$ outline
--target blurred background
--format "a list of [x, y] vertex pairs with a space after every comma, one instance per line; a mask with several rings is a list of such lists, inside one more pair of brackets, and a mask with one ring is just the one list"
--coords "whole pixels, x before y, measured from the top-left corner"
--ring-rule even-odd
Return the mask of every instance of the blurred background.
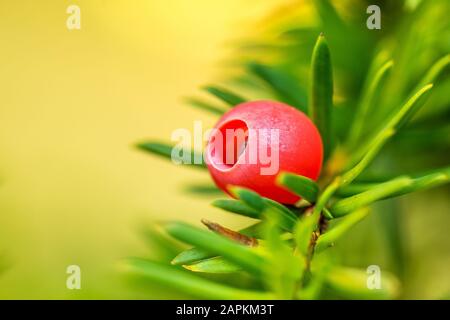
[[[182, 191], [188, 183], [209, 182], [208, 174], [178, 167], [135, 150], [133, 144], [150, 136], [168, 140], [175, 128], [192, 128], [193, 120], [202, 120], [206, 126], [215, 124], [216, 117], [191, 108], [182, 103], [182, 97], [193, 94], [205, 82], [222, 78], [229, 70], [220, 64], [234, 52], [233, 40], [257, 35], [285, 4], [298, 1], [274, 1], [238, 0], [216, 1], [199, 0], [133, 1], [1, 1], [0, 6], [0, 35], [2, 39], [0, 85], [0, 299], [162, 298], [172, 296], [158, 289], [138, 290], [123, 279], [116, 269], [117, 261], [131, 255], [149, 255], [151, 251], [140, 238], [138, 230], [151, 220], [178, 219], [198, 224], [200, 217], [206, 217], [235, 229], [246, 222], [210, 207], [209, 202]], [[448, 188], [442, 187], [377, 206], [379, 214], [370, 216], [337, 246], [346, 265], [363, 266], [377, 264], [397, 273], [404, 283], [404, 298], [442, 298], [450, 295], [450, 256]], [[82, 274], [82, 290], [66, 289], [66, 267], [73, 264], [80, 265]], [[74, 3], [81, 8], [81, 30], [68, 30], [66, 8]], [[383, 215], [398, 213], [402, 230], [388, 233], [382, 227]], [[409, 267], [391, 265], [389, 256], [403, 254], [402, 261]], [[423, 65], [431, 65], [440, 52], [436, 51]], [[450, 41], [446, 33], [441, 40], [448, 48]], [[393, 248], [392, 243], [401, 243], [401, 248]], [[448, 164], [448, 152], [441, 162]]]
[[[115, 265], [120, 258], [139, 252], [141, 244], [135, 229], [145, 219], [180, 218], [195, 221], [209, 210], [209, 203], [184, 195], [174, 197], [183, 187], [183, 181], [209, 179], [204, 173], [178, 168], [135, 150], [133, 146], [140, 139], [157, 136], [168, 139], [175, 128], [191, 128], [193, 119], [200, 119], [211, 125], [215, 118], [181, 104], [181, 97], [196, 91], [200, 85], [218, 74], [217, 62], [227, 54], [227, 42], [275, 5], [275, 1], [211, 1], [205, 0], [129, 1], [1, 1], [0, 6], [0, 35], [2, 39], [0, 93], [0, 254], [9, 268], [0, 277], [0, 298], [114, 298], [139, 297], [117, 278]], [[82, 290], [66, 290], [66, 267], [71, 264], [80, 265], [82, 272]], [[81, 30], [66, 29], [67, 6], [77, 4], [81, 10]]]

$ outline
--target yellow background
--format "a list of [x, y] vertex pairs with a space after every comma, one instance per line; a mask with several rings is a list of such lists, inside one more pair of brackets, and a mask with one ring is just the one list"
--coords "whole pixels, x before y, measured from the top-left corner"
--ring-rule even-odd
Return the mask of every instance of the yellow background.
[[[144, 138], [156, 137], [168, 140], [173, 129], [181, 127], [191, 128], [193, 119], [204, 120], [206, 125], [212, 125], [215, 118], [182, 104], [179, 98], [196, 92], [198, 86], [221, 75], [217, 62], [229, 55], [230, 48], [225, 41], [236, 38], [274, 5], [276, 1], [237, 0], [215, 1], [208, 0], [84, 1], [1, 1], [0, 6], [0, 142], [0, 256], [5, 256], [11, 267], [0, 277], [0, 298], [121, 298], [140, 297], [122, 283], [115, 270], [116, 262], [122, 257], [140, 254], [146, 250], [136, 232], [136, 227], [145, 220], [179, 218], [196, 222], [208, 209], [208, 216], [220, 222], [228, 219], [209, 207], [208, 203], [182, 194], [180, 190], [187, 181], [208, 181], [208, 175], [183, 168], [175, 168], [169, 163], [137, 151], [131, 146]], [[82, 291], [66, 290], [66, 267], [71, 264], [80, 265], [82, 273]], [[72, 4], [80, 5], [81, 13], [81, 30], [66, 29], [67, 7]]]

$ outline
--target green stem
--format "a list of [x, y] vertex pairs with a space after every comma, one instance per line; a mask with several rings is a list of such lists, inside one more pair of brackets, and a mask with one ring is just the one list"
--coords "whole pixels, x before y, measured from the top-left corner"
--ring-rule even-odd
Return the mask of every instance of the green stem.
[[378, 186], [367, 191], [353, 196], [345, 199], [339, 200], [331, 207], [330, 211], [334, 217], [340, 217], [345, 215], [359, 208], [381, 199], [383, 199], [389, 196], [400, 192], [404, 189], [410, 187], [411, 183], [411, 179], [402, 177], [389, 182]]
[[178, 290], [199, 298], [210, 299], [225, 299], [248, 300], [246, 299], [256, 300], [275, 299], [274, 295], [267, 292], [246, 290], [225, 286], [202, 278], [169, 266], [147, 260], [135, 258], [127, 259], [125, 266], [126, 270], [143, 276], [164, 285], [170, 286]]

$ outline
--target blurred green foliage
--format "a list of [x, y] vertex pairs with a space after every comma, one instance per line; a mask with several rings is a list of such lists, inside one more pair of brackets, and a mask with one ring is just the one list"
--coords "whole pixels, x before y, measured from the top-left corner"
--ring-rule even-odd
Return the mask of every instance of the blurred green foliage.
[[[231, 190], [238, 200], [215, 200], [215, 206], [230, 212], [261, 220], [256, 232], [246, 236], [258, 238], [261, 244], [256, 247], [248, 247], [220, 235], [176, 222], [165, 227], [166, 232], [176, 239], [196, 247], [183, 252], [172, 261], [175, 267], [140, 259], [129, 260], [128, 266], [136, 272], [194, 297], [211, 298], [294, 298], [303, 299], [326, 298], [441, 298], [450, 288], [443, 287], [440, 279], [431, 280], [437, 263], [448, 269], [449, 261], [448, 253], [443, 256], [450, 244], [448, 234], [440, 234], [431, 242], [423, 235], [430, 232], [427, 227], [450, 221], [444, 215], [449, 209], [448, 186], [444, 186], [431, 196], [427, 193], [405, 200], [389, 200], [373, 206], [374, 202], [448, 183], [450, 144], [449, 138], [450, 86], [449, 70], [450, 58], [450, 22], [447, 18], [450, 8], [449, 1], [338, 1], [316, 0], [294, 3], [273, 15], [254, 39], [244, 39], [230, 62], [240, 67], [241, 73], [224, 81], [224, 86], [207, 86], [206, 90], [226, 105], [231, 106], [247, 99], [275, 98], [308, 112], [322, 133], [329, 157], [318, 184], [299, 176], [281, 176], [278, 181], [309, 201], [296, 207], [286, 207], [239, 187]], [[369, 4], [379, 4], [382, 14], [382, 30], [370, 30], [365, 27], [365, 10]], [[372, 264], [380, 266], [382, 273], [382, 290], [368, 290], [366, 283], [368, 275], [365, 269]], [[425, 278], [417, 268], [416, 259], [432, 259]], [[214, 195], [212, 188], [195, 186], [188, 191]], [[419, 286], [425, 280], [442, 287], [428, 286], [426, 294]], [[436, 255], [420, 256], [430, 244], [442, 246], [427, 248]], [[196, 103], [207, 111], [227, 110]], [[411, 227], [411, 222], [427, 220], [424, 227]], [[180, 269], [179, 265], [201, 274], [197, 277]], [[236, 284], [243, 273], [251, 276], [250, 280]], [[208, 276], [221, 273], [220, 284]], [[367, 204], [375, 214], [368, 215]], [[337, 241], [337, 248], [329, 249]], [[327, 232], [328, 220], [331, 226]]]

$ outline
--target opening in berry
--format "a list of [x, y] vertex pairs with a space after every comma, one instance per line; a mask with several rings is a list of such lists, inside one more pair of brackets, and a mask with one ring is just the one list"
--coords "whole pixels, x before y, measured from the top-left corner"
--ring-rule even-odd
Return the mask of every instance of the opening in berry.
[[209, 144], [210, 159], [215, 167], [222, 170], [230, 169], [238, 162], [239, 158], [244, 152], [247, 146], [248, 138], [248, 128], [245, 122], [241, 120], [231, 120], [221, 125], [213, 134], [210, 140]]

